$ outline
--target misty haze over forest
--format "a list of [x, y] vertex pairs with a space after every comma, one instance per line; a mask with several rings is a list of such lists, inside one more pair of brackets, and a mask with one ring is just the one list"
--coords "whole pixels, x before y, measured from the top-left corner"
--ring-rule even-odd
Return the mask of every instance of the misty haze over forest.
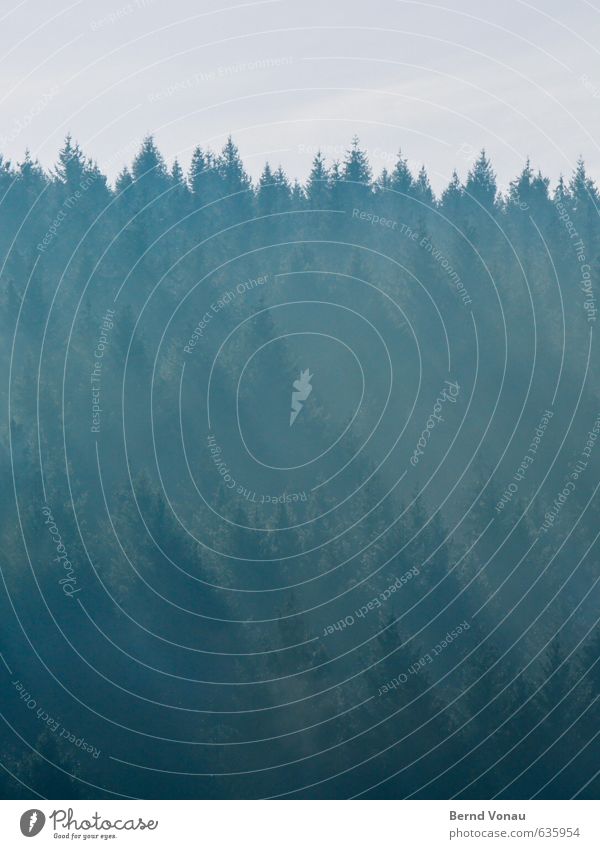
[[302, 183], [270, 163], [252, 180], [232, 137], [220, 150], [196, 146], [187, 172], [148, 136], [114, 181], [67, 135], [55, 166], [45, 171], [29, 153], [16, 162], [0, 158], [0, 344], [8, 378], [1, 389], [6, 416], [0, 430], [2, 573], [0, 632], [3, 664], [2, 793], [6, 798], [265, 798], [547, 798], [597, 798], [598, 592], [597, 503], [600, 419], [595, 332], [600, 241], [598, 189], [583, 160], [553, 184], [528, 161], [502, 193], [487, 153], [474, 153], [467, 170], [434, 194], [426, 168], [412, 169], [401, 152], [382, 171], [354, 138], [339, 158], [316, 154]]

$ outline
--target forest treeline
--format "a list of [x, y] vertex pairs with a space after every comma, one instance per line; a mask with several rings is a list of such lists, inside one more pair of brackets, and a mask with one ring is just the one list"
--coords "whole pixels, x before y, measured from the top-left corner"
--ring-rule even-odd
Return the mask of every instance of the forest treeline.
[[[193, 153], [188, 173], [184, 173], [176, 158], [170, 169], [151, 136], [145, 138], [131, 165], [123, 168], [112, 187], [98, 165], [86, 156], [77, 143], [67, 136], [55, 167], [47, 171], [26, 151], [23, 161], [15, 165], [0, 156], [2, 205], [16, 211], [28, 209], [27, 203], [52, 186], [61, 192], [44, 198], [42, 205], [50, 212], [53, 203], [65, 200], [65, 188], [72, 188], [77, 200], [93, 186], [90, 198], [107, 201], [108, 196], [125, 193], [134, 185], [131, 195], [139, 200], [171, 190], [179, 192], [171, 202], [182, 218], [185, 210], [208, 204], [233, 194], [248, 195], [239, 201], [241, 208], [258, 215], [308, 207], [315, 209], [342, 206], [347, 197], [363, 198], [389, 191], [438, 208], [449, 215], [459, 212], [461, 200], [464, 212], [470, 209], [469, 200], [479, 204], [484, 210], [508, 213], [512, 210], [531, 210], [539, 215], [551, 203], [565, 203], [580, 215], [596, 208], [600, 197], [595, 183], [587, 174], [581, 157], [567, 181], [561, 176], [552, 190], [549, 179], [533, 169], [529, 160], [504, 192], [499, 191], [491, 162], [483, 149], [462, 183], [456, 170], [439, 197], [435, 197], [424, 164], [415, 175], [400, 151], [395, 166], [375, 175], [365, 152], [355, 137], [343, 160], [328, 163], [322, 152], [316, 152], [307, 181], [291, 180], [280, 166], [275, 169], [267, 161], [259, 179], [253, 183], [245, 169], [236, 146], [230, 137], [220, 153], [198, 146]], [[399, 199], [391, 208], [402, 209]]]
[[[210, 213], [232, 217], [268, 216], [291, 211], [329, 209], [347, 211], [349, 203], [380, 202], [382, 211], [400, 217], [410, 208], [413, 215], [422, 214], [421, 206], [434, 208], [458, 224], [467, 220], [474, 226], [491, 214], [521, 219], [525, 211], [539, 221], [548, 221], [556, 212], [569, 229], [567, 215], [574, 214], [583, 231], [594, 224], [600, 198], [595, 182], [588, 176], [581, 158], [567, 181], [561, 176], [552, 190], [549, 178], [535, 172], [529, 160], [504, 192], [499, 191], [494, 170], [483, 149], [462, 182], [456, 171], [439, 197], [434, 196], [425, 166], [414, 175], [400, 152], [393, 170], [385, 168], [376, 176], [356, 137], [343, 160], [330, 163], [318, 152], [305, 183], [289, 179], [281, 167], [265, 166], [259, 179], [252, 183], [231, 137], [218, 155], [209, 149], [195, 148], [187, 175], [176, 159], [169, 169], [151, 135], [144, 140], [131, 166], [123, 168], [112, 188], [98, 165], [85, 156], [79, 146], [68, 135], [55, 167], [47, 172], [27, 152], [22, 162], [14, 165], [0, 155], [0, 193], [5, 245], [11, 232], [6, 222], [22, 225], [23, 220], [44, 222], [47, 231], [35, 246], [38, 251], [48, 250], [53, 237], [69, 211], [77, 207], [78, 217], [89, 224], [97, 213], [115, 198], [122, 199], [116, 206], [122, 215], [133, 216], [151, 200], [160, 202], [160, 213], [165, 224], [171, 210], [171, 220], [181, 220], [198, 208], [215, 206]], [[107, 215], [115, 217], [117, 208]]]

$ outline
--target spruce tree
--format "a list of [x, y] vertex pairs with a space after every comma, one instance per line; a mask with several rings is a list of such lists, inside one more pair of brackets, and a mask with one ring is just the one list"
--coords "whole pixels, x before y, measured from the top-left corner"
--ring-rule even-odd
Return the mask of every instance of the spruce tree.
[[309, 204], [312, 209], [324, 209], [328, 208], [330, 201], [330, 176], [323, 156], [319, 150], [313, 160], [312, 167], [308, 179], [306, 189], [306, 194]]
[[497, 194], [497, 187], [496, 178], [490, 162], [486, 155], [485, 150], [482, 149], [481, 153], [468, 175], [465, 187], [466, 195], [486, 210], [491, 212], [494, 208]]

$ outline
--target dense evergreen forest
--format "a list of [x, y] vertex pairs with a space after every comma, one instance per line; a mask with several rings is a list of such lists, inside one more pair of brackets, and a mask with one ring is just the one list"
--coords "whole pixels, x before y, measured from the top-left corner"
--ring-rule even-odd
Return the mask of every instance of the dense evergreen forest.
[[452, 798], [597, 798], [599, 660], [598, 513], [600, 407], [595, 309], [600, 261], [599, 192], [582, 163], [554, 185], [528, 163], [503, 192], [485, 153], [435, 197], [425, 167], [414, 174], [400, 153], [394, 168], [375, 175], [357, 139], [340, 163], [317, 155], [303, 184], [271, 165], [252, 181], [231, 138], [219, 153], [197, 147], [186, 175], [177, 161], [167, 164], [150, 136], [113, 185], [70, 137], [49, 174], [29, 154], [17, 165], [0, 158], [0, 308], [2, 360], [0, 670], [2, 681], [0, 793], [7, 798]]

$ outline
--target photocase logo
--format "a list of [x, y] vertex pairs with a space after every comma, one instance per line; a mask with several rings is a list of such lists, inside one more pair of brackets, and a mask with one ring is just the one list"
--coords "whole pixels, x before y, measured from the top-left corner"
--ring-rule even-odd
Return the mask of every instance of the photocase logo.
[[302, 402], [306, 401], [312, 390], [312, 386], [310, 382], [313, 376], [309, 372], [309, 368], [300, 372], [300, 379], [293, 381], [293, 388], [291, 405], [290, 428], [294, 423], [303, 406]]
[[31, 809], [22, 814], [20, 821], [20, 828], [23, 835], [27, 837], [32, 837], [38, 835], [44, 827], [46, 818], [43, 812], [38, 809]]

